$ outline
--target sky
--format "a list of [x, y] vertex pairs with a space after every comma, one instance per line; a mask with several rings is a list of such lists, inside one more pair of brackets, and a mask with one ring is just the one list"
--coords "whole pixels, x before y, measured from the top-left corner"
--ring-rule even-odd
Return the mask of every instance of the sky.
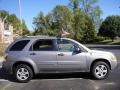
[[[45, 15], [49, 13], [55, 6], [59, 4], [60, 5], [68, 5], [69, 1], [70, 0], [21, 0], [21, 9], [22, 19], [24, 19], [29, 30], [33, 30], [33, 26], [32, 21], [33, 23], [33, 18], [37, 16], [40, 11], [42, 11]], [[103, 12], [103, 14], [101, 16], [104, 20], [107, 16], [112, 15], [120, 15], [120, 0], [98, 0], [98, 3], [97, 3], [100, 7]], [[18, 18], [20, 18], [19, 7], [19, 0], [0, 0], [0, 10], [5, 10], [9, 12], [11, 14], [16, 14]]]

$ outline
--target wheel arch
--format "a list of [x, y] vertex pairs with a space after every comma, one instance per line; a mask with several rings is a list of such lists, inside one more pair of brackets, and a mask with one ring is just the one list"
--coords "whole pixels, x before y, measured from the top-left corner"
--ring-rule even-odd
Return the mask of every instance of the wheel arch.
[[12, 72], [14, 72], [14, 68], [17, 68], [15, 67], [21, 64], [24, 64], [28, 66], [32, 69], [34, 75], [36, 72], [36, 71], [32, 64], [31, 64], [28, 62], [20, 61], [18, 61], [14, 63], [12, 68]]
[[90, 71], [91, 71], [93, 67], [96, 62], [100, 62], [101, 61], [107, 63], [111, 71], [111, 65], [109, 61], [105, 59], [97, 59], [93, 61], [90, 66]]

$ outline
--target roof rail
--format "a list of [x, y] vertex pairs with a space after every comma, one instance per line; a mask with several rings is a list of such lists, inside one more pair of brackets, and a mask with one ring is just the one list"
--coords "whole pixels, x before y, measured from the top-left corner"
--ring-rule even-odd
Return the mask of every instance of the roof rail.
[[55, 36], [51, 36], [43, 35], [38, 35], [36, 36], [24, 36], [21, 38], [57, 38]]
[[47, 35], [38, 35], [36, 36], [23, 36], [26, 37], [51, 37]]

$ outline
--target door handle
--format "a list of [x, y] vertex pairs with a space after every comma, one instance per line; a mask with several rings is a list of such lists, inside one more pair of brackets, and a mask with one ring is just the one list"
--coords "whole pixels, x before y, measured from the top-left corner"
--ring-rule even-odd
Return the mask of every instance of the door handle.
[[63, 55], [65, 54], [62, 53], [58, 54], [58, 56], [65, 56]]
[[36, 55], [36, 53], [30, 53], [30, 55]]

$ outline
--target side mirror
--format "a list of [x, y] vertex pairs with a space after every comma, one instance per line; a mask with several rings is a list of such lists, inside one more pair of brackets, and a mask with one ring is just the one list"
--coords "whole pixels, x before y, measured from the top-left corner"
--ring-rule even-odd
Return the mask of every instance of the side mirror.
[[74, 45], [73, 48], [73, 50], [72, 51], [76, 53], [81, 53], [81, 50], [79, 46], [78, 45]]
[[76, 47], [74, 51], [74, 52], [79, 53], [81, 53], [81, 49], [78, 47]]

